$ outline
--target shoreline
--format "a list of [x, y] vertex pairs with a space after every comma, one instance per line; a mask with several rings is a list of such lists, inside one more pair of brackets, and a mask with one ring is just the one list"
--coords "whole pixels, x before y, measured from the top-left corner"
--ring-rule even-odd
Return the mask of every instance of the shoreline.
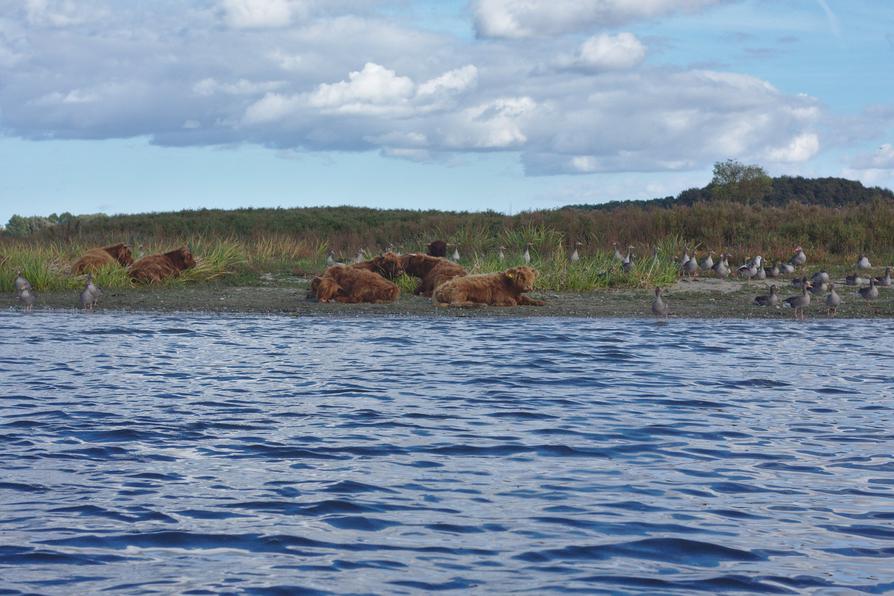
[[[323, 304], [306, 300], [306, 284], [237, 286], [199, 284], [190, 286], [161, 286], [105, 291], [96, 312], [190, 312], [248, 314], [282, 314], [329, 317], [378, 316], [466, 317], [477, 318], [504, 317], [654, 318], [651, 312], [653, 289], [600, 289], [581, 293], [563, 292], [532, 292], [530, 296], [547, 301], [545, 306], [494, 307], [490, 306], [462, 308], [433, 306], [430, 299], [404, 294], [396, 302], [388, 304]], [[769, 284], [764, 282], [745, 282], [711, 279], [702, 279], [695, 281], [680, 281], [666, 290], [665, 297], [670, 307], [670, 318], [709, 319], [793, 319], [792, 309], [784, 307], [767, 308], [752, 305], [753, 296], [766, 293]], [[894, 288], [880, 288], [880, 298], [869, 303], [858, 295], [856, 286], [836, 286], [843, 300], [836, 318], [853, 319], [894, 318]], [[78, 310], [78, 291], [38, 293], [35, 310]], [[829, 319], [823, 296], [816, 296], [806, 311], [807, 319]], [[14, 310], [19, 308], [14, 294], [5, 294], [0, 297], [0, 310]], [[798, 293], [787, 281], [780, 281], [781, 295], [785, 297]]]

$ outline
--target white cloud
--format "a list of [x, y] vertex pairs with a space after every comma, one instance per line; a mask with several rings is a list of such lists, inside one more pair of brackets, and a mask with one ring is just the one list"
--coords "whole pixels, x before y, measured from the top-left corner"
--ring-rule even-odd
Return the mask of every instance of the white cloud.
[[288, 26], [291, 22], [294, 10], [298, 8], [297, 4], [288, 0], [222, 0], [222, 4], [228, 24], [233, 27], [240, 28], [259, 28]]
[[67, 27], [81, 24], [100, 18], [105, 12], [83, 2], [79, 3], [72, 0], [25, 0], [25, 7], [28, 21], [32, 24], [55, 27]]
[[476, 30], [480, 37], [509, 38], [522, 38], [555, 35], [597, 28], [611, 27], [637, 21], [646, 20], [681, 12], [693, 12], [725, 0], [554, 0], [548, 2], [535, 0], [474, 0], [473, 7]]
[[232, 83], [222, 83], [212, 78], [206, 78], [199, 81], [193, 85], [193, 91], [197, 96], [207, 97], [219, 93], [231, 95], [256, 95], [278, 89], [284, 86], [286, 83], [282, 81], [275, 81], [255, 82], [244, 79], [240, 79]]
[[817, 133], [803, 133], [795, 136], [790, 140], [788, 144], [768, 150], [766, 156], [770, 161], [777, 162], [803, 162], [808, 160], [817, 154], [820, 148], [820, 141]]
[[337, 110], [345, 112], [360, 113], [398, 107], [407, 101], [414, 94], [415, 86], [410, 78], [398, 75], [392, 70], [374, 63], [366, 63], [362, 70], [351, 72], [347, 81], [342, 81], [332, 84], [323, 84], [307, 98], [311, 107]]
[[857, 170], [890, 170], [894, 173], [894, 145], [886, 143], [880, 146], [878, 150], [870, 154], [863, 154], [858, 156], [851, 165], [851, 168]]
[[580, 47], [573, 63], [577, 67], [597, 71], [627, 69], [636, 66], [644, 60], [646, 53], [646, 48], [632, 33], [623, 32], [616, 35], [601, 34], [590, 37]]
[[419, 86], [417, 94], [421, 97], [461, 93], [471, 88], [477, 83], [478, 75], [478, 69], [473, 65], [468, 65], [447, 72], [442, 75], [423, 83]]

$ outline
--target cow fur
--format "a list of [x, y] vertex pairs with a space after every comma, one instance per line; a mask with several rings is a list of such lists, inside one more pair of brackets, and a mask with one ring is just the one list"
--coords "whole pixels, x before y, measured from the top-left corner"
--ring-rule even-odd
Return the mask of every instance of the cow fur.
[[159, 282], [165, 279], [176, 277], [182, 272], [195, 266], [195, 260], [187, 247], [182, 247], [167, 253], [147, 256], [135, 262], [130, 268], [131, 278], [138, 282], [149, 283]]
[[309, 296], [313, 296], [320, 302], [359, 303], [384, 303], [393, 302], [399, 298], [400, 292], [398, 286], [374, 272], [350, 266], [336, 265], [329, 268], [320, 276], [313, 279], [311, 283]]
[[130, 248], [126, 244], [121, 243], [113, 245], [89, 250], [72, 265], [72, 273], [77, 275], [89, 272], [95, 273], [101, 268], [108, 265], [117, 264], [123, 267], [127, 267], [133, 263], [132, 253]]
[[420, 282], [414, 290], [414, 294], [430, 297], [434, 289], [443, 283], [456, 277], [468, 275], [466, 271], [462, 266], [445, 259], [417, 253], [410, 253], [401, 257], [401, 263], [406, 274], [419, 278]]
[[428, 244], [427, 249], [427, 253], [429, 256], [440, 257], [446, 257], [447, 253], [447, 243], [442, 240], [435, 240]]
[[369, 260], [351, 265], [352, 268], [371, 271], [387, 279], [392, 280], [399, 276], [404, 272], [400, 256], [392, 252], [387, 252], [382, 255]]
[[545, 302], [532, 299], [522, 294], [532, 290], [537, 276], [537, 271], [530, 267], [523, 266], [514, 268], [498, 273], [457, 277], [437, 287], [433, 294], [433, 303], [438, 306], [468, 306], [482, 304], [500, 306], [533, 305], [542, 306]]

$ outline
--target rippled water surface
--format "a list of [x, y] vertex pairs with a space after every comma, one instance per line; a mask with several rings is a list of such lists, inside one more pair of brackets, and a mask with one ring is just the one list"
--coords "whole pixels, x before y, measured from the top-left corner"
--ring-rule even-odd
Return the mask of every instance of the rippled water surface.
[[700, 321], [409, 319], [317, 319], [175, 315], [18, 313], [0, 313], [0, 592], [94, 593], [106, 590], [134, 593], [308, 593], [551, 592], [890, 591], [894, 588], [894, 347], [888, 321], [790, 322]]

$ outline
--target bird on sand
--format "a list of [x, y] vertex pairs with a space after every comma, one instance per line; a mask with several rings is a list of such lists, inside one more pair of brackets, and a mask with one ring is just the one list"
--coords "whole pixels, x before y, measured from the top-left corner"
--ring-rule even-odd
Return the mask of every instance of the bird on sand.
[[864, 299], [869, 300], [874, 300], [879, 297], [879, 293], [876, 284], [875, 279], [869, 279], [869, 286], [860, 288], [858, 292]]
[[837, 308], [841, 303], [841, 299], [837, 292], [836, 292], [834, 288], [834, 284], [829, 284], [828, 288], [829, 292], [826, 297], [825, 301], [828, 308], [828, 312], [829, 316], [834, 317], [837, 312]]
[[93, 310], [102, 294], [102, 292], [94, 283], [92, 273], [88, 273], [85, 286], [80, 295], [80, 305], [83, 310]]
[[810, 286], [809, 282], [805, 282], [802, 287], [801, 294], [790, 297], [785, 300], [785, 304], [794, 309], [794, 315], [796, 319], [804, 320], [804, 309], [810, 306], [811, 296], [809, 292]]
[[669, 310], [668, 304], [662, 299], [662, 288], [656, 286], [655, 291], [655, 298], [651, 307], [652, 313], [657, 317], [667, 318]]
[[760, 295], [756, 297], [753, 302], [754, 305], [763, 306], [776, 306], [780, 300], [777, 286], [774, 284], [769, 287], [770, 295]]

